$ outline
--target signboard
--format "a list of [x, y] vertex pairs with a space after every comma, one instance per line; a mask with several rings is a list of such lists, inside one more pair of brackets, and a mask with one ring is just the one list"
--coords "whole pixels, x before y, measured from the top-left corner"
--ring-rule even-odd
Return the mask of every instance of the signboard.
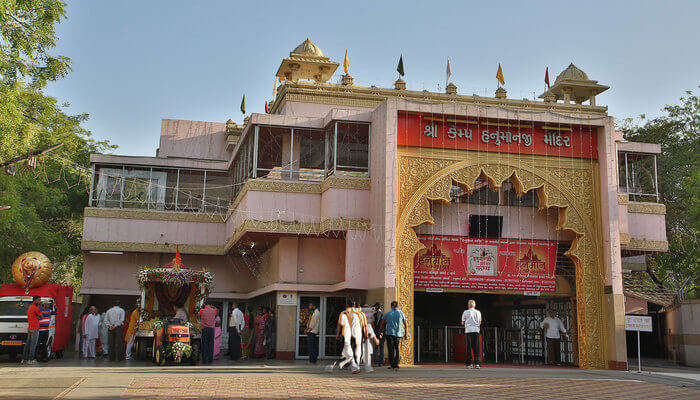
[[595, 127], [585, 126], [574, 126], [563, 124], [547, 124], [524, 121], [512, 121], [479, 119], [472, 117], [460, 117], [437, 114], [426, 114], [398, 112], [397, 137], [399, 146], [407, 146], [526, 154], [532, 154], [597, 159], [597, 136]]
[[508, 239], [488, 239], [439, 235], [419, 235], [419, 240], [427, 247], [417, 253], [414, 259], [414, 287], [424, 288], [430, 292], [446, 289], [466, 289], [512, 291], [523, 291], [528, 293], [551, 292], [556, 291], [556, 241]]
[[625, 329], [629, 331], [633, 331], [652, 332], [652, 317], [648, 316], [630, 315], [625, 315]]
[[278, 292], [277, 295], [277, 305], [282, 306], [293, 306], [297, 305], [297, 293], [295, 292]]

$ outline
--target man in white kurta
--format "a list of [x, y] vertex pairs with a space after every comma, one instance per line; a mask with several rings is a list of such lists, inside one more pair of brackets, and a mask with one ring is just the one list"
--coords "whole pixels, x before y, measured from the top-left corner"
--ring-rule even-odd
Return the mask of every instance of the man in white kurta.
[[86, 358], [95, 358], [95, 345], [96, 341], [99, 336], [99, 331], [100, 317], [95, 307], [91, 307], [91, 312], [87, 316], [85, 320], [85, 328], [83, 332], [84, 339], [83, 344], [84, 348], [83, 350]]
[[359, 371], [359, 367], [355, 361], [351, 344], [351, 327], [350, 316], [352, 311], [352, 307], [349, 307], [339, 315], [337, 336], [339, 339], [342, 334], [343, 341], [342, 360], [338, 367], [342, 369], [349, 362], [351, 371], [355, 372]]
[[[362, 350], [362, 344], [365, 338], [364, 331], [365, 333], [364, 325], [366, 325], [366, 318], [364, 321], [361, 315], [361, 312], [359, 308], [352, 308], [351, 315], [351, 337], [354, 342], [353, 349], [354, 365], [358, 365], [358, 369], [361, 362]], [[352, 372], [355, 372], [354, 368]]]

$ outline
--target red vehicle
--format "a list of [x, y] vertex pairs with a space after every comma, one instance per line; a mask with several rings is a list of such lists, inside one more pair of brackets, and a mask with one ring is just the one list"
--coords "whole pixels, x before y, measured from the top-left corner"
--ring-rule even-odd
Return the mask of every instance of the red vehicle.
[[0, 289], [0, 353], [16, 357], [22, 350], [26, 341], [28, 324], [27, 317], [27, 310], [32, 301], [32, 296], [39, 295], [43, 301], [52, 301], [56, 309], [56, 314], [46, 335], [40, 335], [40, 341], [37, 347], [37, 360], [47, 360], [53, 356], [61, 358], [70, 341], [71, 332], [73, 286], [50, 284], [45, 284], [35, 288], [30, 288], [27, 293], [22, 285], [14, 284], [1, 284]]

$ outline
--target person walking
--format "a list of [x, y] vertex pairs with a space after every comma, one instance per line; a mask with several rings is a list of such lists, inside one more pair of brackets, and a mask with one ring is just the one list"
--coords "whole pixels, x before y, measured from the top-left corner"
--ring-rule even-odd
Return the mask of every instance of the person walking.
[[480, 370], [481, 351], [479, 343], [480, 327], [482, 320], [481, 312], [475, 309], [476, 304], [474, 300], [468, 300], [468, 308], [462, 313], [462, 324], [464, 327], [466, 339], [466, 349], [465, 362], [468, 369], [476, 368]]
[[84, 325], [83, 336], [83, 354], [86, 359], [95, 359], [95, 349], [96, 341], [99, 336], [99, 329], [100, 317], [97, 312], [97, 308], [91, 305], [89, 314], [86, 316]]
[[218, 315], [218, 310], [210, 304], [208, 302], [203, 309], [199, 309], [198, 316], [202, 328], [201, 331], [201, 362], [204, 364], [210, 364], [213, 362], [214, 352], [214, 342], [216, 319]]
[[560, 333], [563, 334], [564, 338], [568, 339], [567, 332], [560, 318], [557, 317], [553, 309], [548, 309], [548, 316], [541, 322], [540, 327], [545, 330], [545, 335], [547, 350], [547, 364], [552, 365], [560, 365], [561, 355], [560, 345], [561, 337]]
[[135, 334], [138, 328], [138, 324], [140, 315], [140, 305], [138, 301], [136, 306], [130, 315], [129, 322], [126, 333], [124, 338], [126, 345], [126, 360], [132, 360], [132, 355], [131, 353], [133, 346], [135, 338]]
[[305, 332], [307, 335], [307, 340], [309, 356], [309, 362], [312, 364], [316, 364], [318, 359], [319, 349], [319, 341], [318, 337], [320, 330], [320, 313], [315, 303], [311, 302], [308, 306], [309, 311], [311, 312], [311, 316]]
[[234, 301], [232, 304], [233, 309], [230, 316], [228, 326], [228, 336], [229, 356], [231, 360], [238, 360], [241, 356], [241, 335], [245, 326], [244, 315], [242, 311], [238, 307], [238, 303]]
[[33, 296], [33, 301], [27, 310], [28, 326], [28, 333], [22, 356], [21, 364], [32, 365], [36, 363], [35, 356], [35, 352], [39, 337], [39, 321], [41, 318], [41, 312], [39, 305], [41, 299], [40, 296]]
[[376, 335], [377, 340], [373, 342], [373, 354], [374, 362], [375, 366], [380, 367], [384, 364], [384, 342], [385, 342], [383, 334], [381, 332], [381, 325], [383, 317], [383, 306], [378, 302], [374, 304], [374, 311], [373, 316], [372, 327]]
[[109, 330], [108, 341], [108, 353], [110, 361], [124, 361], [124, 331], [125, 311], [120, 306], [120, 302], [115, 300], [112, 307], [108, 310], [107, 309], [105, 320]]
[[395, 370], [399, 370], [399, 340], [408, 338], [406, 317], [402, 311], [398, 309], [398, 305], [397, 301], [391, 301], [391, 310], [382, 316], [382, 331], [385, 335], [388, 351], [389, 360], [390, 364], [389, 369]]
[[360, 369], [358, 364], [356, 363], [353, 351], [352, 342], [352, 330], [351, 323], [352, 319], [353, 307], [348, 305], [346, 309], [339, 314], [339, 317], [336, 332], [336, 338], [340, 340], [341, 334], [343, 339], [343, 346], [341, 355], [342, 359], [337, 366], [341, 369], [346, 365], [350, 365], [350, 369], [353, 374], [359, 373]]

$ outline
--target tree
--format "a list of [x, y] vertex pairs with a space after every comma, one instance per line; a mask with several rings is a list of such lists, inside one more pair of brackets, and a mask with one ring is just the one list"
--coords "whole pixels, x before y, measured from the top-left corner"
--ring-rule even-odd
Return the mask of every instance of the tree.
[[64, 77], [70, 70], [70, 61], [67, 57], [50, 55], [56, 43], [55, 27], [65, 16], [65, 3], [54, 0], [0, 0], [0, 133], [0, 162], [34, 150], [63, 142], [62, 147], [48, 157], [42, 157], [35, 171], [18, 164], [16, 176], [0, 175], [0, 205], [10, 205], [11, 209], [0, 211], [0, 281], [7, 282], [10, 278], [10, 266], [14, 259], [24, 252], [33, 250], [43, 252], [52, 260], [58, 271], [53, 278], [78, 285], [82, 267], [82, 253], [80, 248], [83, 209], [87, 204], [89, 154], [114, 148], [107, 142], [94, 141], [81, 125], [88, 118], [87, 114], [69, 115], [63, 111], [67, 104], [60, 105], [57, 99], [46, 95], [43, 91], [47, 83]]
[[664, 106], [664, 115], [647, 121], [642, 126], [628, 123], [624, 130], [625, 139], [632, 141], [657, 143], [661, 145], [661, 153], [658, 158], [658, 183], [661, 200], [667, 207], [666, 219], [669, 247], [668, 253], [656, 253], [648, 257], [650, 270], [663, 284], [675, 290], [680, 297], [693, 296], [700, 297], [700, 271], [698, 237], [700, 225], [700, 100], [692, 91], [688, 91], [680, 100], [680, 104]]

